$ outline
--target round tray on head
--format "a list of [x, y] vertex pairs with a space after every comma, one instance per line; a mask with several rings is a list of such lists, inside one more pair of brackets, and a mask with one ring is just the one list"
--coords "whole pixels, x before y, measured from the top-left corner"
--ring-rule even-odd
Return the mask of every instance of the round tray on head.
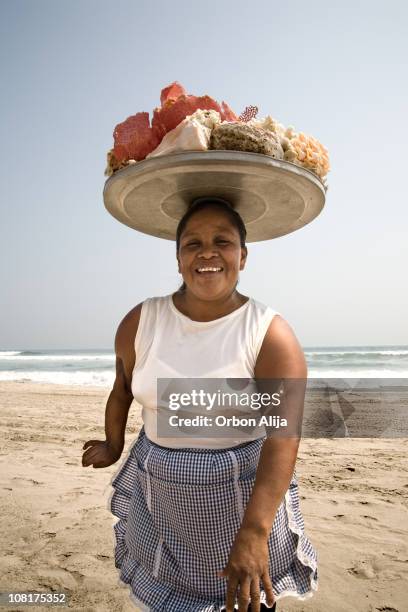
[[292, 232], [311, 222], [321, 211], [324, 205], [326, 188], [320, 179], [310, 171], [287, 161], [278, 160], [263, 154], [236, 151], [210, 150], [181, 152], [150, 158], [133, 164], [117, 171], [106, 181], [103, 194], [105, 207], [117, 220], [138, 231], [164, 239], [175, 240], [177, 224], [191, 202], [198, 198], [212, 196], [227, 200], [240, 214], [247, 228], [247, 243], [279, 237]]

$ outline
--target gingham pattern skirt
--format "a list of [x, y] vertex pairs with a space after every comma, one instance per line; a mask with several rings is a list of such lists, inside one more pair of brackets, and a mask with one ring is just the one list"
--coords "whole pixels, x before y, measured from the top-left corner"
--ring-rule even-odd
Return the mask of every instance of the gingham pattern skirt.
[[[158, 446], [147, 438], [143, 426], [123, 464], [110, 483], [113, 488], [108, 504], [109, 511], [119, 519], [113, 526], [115, 538], [115, 566], [119, 571], [119, 584], [128, 586], [131, 600], [143, 611], [156, 612], [220, 612], [225, 609], [227, 579], [218, 577], [217, 572], [226, 566], [231, 548], [254, 484], [263, 438], [226, 449], [185, 448], [175, 449]], [[269, 571], [276, 600], [286, 596], [292, 596], [302, 600], [312, 596], [318, 587], [317, 554], [304, 531], [304, 523], [299, 504], [298, 485], [295, 470], [289, 487], [277, 512], [269, 538]], [[261, 584], [261, 601], [266, 604], [266, 596]]]

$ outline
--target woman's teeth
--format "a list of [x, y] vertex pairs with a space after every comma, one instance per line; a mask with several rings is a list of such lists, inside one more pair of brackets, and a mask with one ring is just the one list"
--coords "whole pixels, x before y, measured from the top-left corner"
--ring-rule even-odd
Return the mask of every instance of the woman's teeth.
[[222, 268], [220, 267], [217, 268], [213, 267], [203, 267], [205, 268], [201, 268], [197, 269], [197, 272], [201, 273], [206, 272], [218, 272], [222, 271]]

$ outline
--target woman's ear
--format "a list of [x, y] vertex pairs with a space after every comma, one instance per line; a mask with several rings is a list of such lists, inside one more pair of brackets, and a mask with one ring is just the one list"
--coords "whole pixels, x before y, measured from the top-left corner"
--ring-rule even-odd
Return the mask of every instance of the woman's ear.
[[241, 247], [241, 253], [240, 266], [240, 270], [243, 270], [245, 266], [246, 261], [248, 252], [246, 245], [245, 247]]

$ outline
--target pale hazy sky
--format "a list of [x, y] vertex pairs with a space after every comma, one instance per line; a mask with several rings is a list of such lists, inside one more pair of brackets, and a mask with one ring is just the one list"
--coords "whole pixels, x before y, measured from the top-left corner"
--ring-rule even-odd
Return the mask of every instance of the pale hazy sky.
[[407, 26], [408, 11], [406, 2], [347, 1], [339, 3], [270, 0], [201, 2], [73, 0], [1, 0], [1, 134], [3, 145], [1, 171], [1, 306], [0, 349], [61, 348], [112, 348], [117, 325], [128, 310], [148, 296], [168, 294], [179, 286], [174, 243], [144, 235], [119, 223], [105, 210], [102, 197], [106, 152], [112, 145], [113, 126], [139, 111], [151, 111], [159, 103], [160, 89], [176, 79], [191, 93], [227, 101], [238, 114], [249, 104], [259, 106], [259, 116], [269, 115], [316, 137], [329, 149], [332, 168], [326, 205], [320, 216], [304, 229], [275, 240], [250, 244], [247, 267], [240, 277], [239, 291], [271, 305], [290, 322], [303, 346], [408, 344], [407, 235]]

